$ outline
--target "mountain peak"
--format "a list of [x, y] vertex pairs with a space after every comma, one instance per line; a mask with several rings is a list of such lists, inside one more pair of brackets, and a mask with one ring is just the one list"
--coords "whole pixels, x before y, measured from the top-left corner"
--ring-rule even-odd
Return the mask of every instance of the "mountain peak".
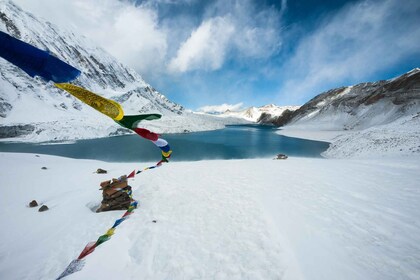
[[[23, 41], [49, 52], [65, 62], [82, 71], [82, 75], [72, 82], [105, 97], [119, 101], [127, 114], [151, 113], [161, 113], [167, 115], [178, 115], [183, 114], [184, 108], [168, 99], [143, 80], [141, 76], [132, 69], [123, 65], [112, 56], [83, 36], [78, 36], [71, 32], [60, 29], [53, 24], [39, 19], [21, 9], [11, 1], [0, 0], [0, 30]], [[0, 116], [2, 120], [2, 125], [30, 124], [36, 127], [38, 123], [57, 121], [51, 128], [45, 125], [43, 129], [48, 130], [72, 123], [89, 124], [84, 120], [92, 118], [91, 126], [106, 127], [112, 127], [111, 131], [104, 130], [106, 134], [115, 132], [118, 128], [112, 121], [97, 117], [97, 112], [83, 104], [72, 96], [54, 87], [51, 83], [47, 83], [39, 78], [32, 78], [15, 66], [0, 58]], [[30, 115], [26, 112], [37, 112]]]
[[223, 114], [221, 115], [226, 116], [231, 116], [239, 118], [242, 118], [248, 121], [255, 122], [257, 122], [260, 118], [262, 114], [266, 114], [274, 116], [278, 116], [282, 114], [284, 110], [291, 110], [293, 111], [300, 107], [298, 106], [278, 106], [274, 104], [269, 104], [259, 107], [249, 107], [243, 110], [239, 111], [227, 111]]

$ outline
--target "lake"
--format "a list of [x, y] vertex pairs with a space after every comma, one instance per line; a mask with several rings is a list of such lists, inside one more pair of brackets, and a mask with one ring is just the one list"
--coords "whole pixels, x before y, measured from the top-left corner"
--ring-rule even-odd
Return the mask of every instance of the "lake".
[[[190, 161], [214, 159], [237, 159], [274, 157], [280, 153], [290, 156], [309, 157], [321, 157], [320, 154], [328, 148], [329, 143], [325, 142], [306, 140], [282, 136], [275, 133], [277, 128], [268, 126], [252, 125], [231, 125], [224, 129], [211, 131], [176, 134], [165, 134], [160, 137], [168, 141], [173, 151], [171, 161]], [[0, 152], [15, 152], [45, 154], [81, 159], [94, 159], [115, 162], [121, 162], [158, 161], [160, 157], [160, 150], [151, 142], [136, 135], [127, 135], [114, 137], [86, 140], [79, 140], [70, 144], [63, 143], [39, 144], [0, 142]]]

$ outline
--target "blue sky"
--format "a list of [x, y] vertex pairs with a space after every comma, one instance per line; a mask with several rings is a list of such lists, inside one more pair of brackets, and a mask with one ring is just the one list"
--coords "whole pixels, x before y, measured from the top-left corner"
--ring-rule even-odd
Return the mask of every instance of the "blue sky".
[[420, 0], [369, 0], [349, 1], [281, 0], [277, 1], [261, 0], [214, 0], [210, 1], [196, 0], [139, 0], [135, 1], [99, 0], [42, 0], [36, 1], [14, 0], [23, 8], [56, 24], [87, 36], [120, 60], [138, 71], [147, 82], [171, 99], [187, 108], [195, 110], [208, 106], [215, 108], [236, 108], [269, 104], [286, 105], [301, 105], [316, 95], [328, 89], [369, 81], [392, 78], [420, 66]]

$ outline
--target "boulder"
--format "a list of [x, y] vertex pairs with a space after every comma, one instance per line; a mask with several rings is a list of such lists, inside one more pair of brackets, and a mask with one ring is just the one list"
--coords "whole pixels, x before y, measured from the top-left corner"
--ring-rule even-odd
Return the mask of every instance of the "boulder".
[[39, 210], [37, 211], [42, 212], [49, 210], [49, 209], [46, 205], [42, 205], [39, 209]]
[[37, 207], [38, 205], [37, 201], [36, 200], [32, 200], [29, 204], [29, 207], [33, 208], [31, 207]]
[[275, 159], [286, 159], [289, 157], [286, 155], [282, 154], [278, 154]]

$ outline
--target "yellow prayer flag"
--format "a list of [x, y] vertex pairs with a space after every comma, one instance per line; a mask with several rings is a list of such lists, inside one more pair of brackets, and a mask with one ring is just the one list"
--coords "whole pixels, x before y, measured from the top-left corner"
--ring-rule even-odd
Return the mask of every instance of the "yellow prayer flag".
[[68, 92], [86, 104], [117, 121], [121, 120], [123, 118], [124, 114], [123, 110], [120, 104], [112, 100], [103, 97], [96, 94], [85, 89], [71, 84], [65, 83], [57, 83], [54, 85]]

